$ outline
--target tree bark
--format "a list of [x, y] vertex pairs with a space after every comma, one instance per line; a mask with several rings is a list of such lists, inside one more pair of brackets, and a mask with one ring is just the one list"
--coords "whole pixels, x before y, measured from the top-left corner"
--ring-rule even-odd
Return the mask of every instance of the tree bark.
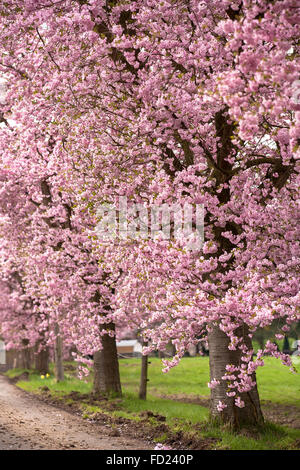
[[43, 349], [36, 353], [35, 358], [35, 369], [41, 374], [45, 374], [49, 373], [49, 349], [46, 347], [47, 348]]
[[59, 329], [59, 325], [57, 324], [56, 323], [54, 329], [56, 338], [55, 341], [54, 356], [55, 354], [55, 373], [56, 381], [59, 382], [64, 380], [64, 376], [63, 355], [63, 344]]
[[[143, 355], [141, 359], [141, 375], [140, 379], [139, 398], [145, 400], [146, 400], [147, 392], [148, 372], [148, 355]], [[147, 346], [148, 344], [149, 343], [145, 342], [144, 341], [143, 346]]]
[[[116, 341], [116, 337], [105, 333], [102, 337], [102, 349], [94, 353], [94, 374], [93, 393], [103, 395], [114, 395], [121, 396], [122, 394], [119, 369]], [[115, 327], [113, 323], [106, 324], [104, 329], [115, 332]]]
[[[212, 420], [216, 420], [228, 424], [233, 428], [238, 429], [244, 426], [258, 425], [264, 423], [263, 415], [261, 410], [257, 386], [248, 392], [241, 393], [240, 398], [245, 402], [245, 407], [241, 408], [237, 407], [234, 403], [236, 397], [229, 397], [225, 394], [228, 390], [226, 381], [222, 380], [222, 376], [226, 373], [226, 365], [231, 364], [239, 367], [242, 354], [240, 350], [229, 350], [228, 347], [230, 341], [226, 334], [217, 327], [214, 326], [208, 336], [209, 350], [210, 380], [215, 379], [220, 381], [220, 385], [211, 390], [210, 416]], [[251, 348], [251, 341], [247, 333], [248, 331], [246, 325], [238, 328], [235, 332], [236, 336], [243, 337], [246, 345]], [[219, 401], [224, 402], [227, 406], [221, 413], [216, 409]], [[252, 376], [252, 380], [256, 382], [255, 372]]]
[[32, 365], [32, 349], [27, 347], [23, 350], [22, 351], [22, 358], [23, 366], [22, 368], [26, 369], [30, 369]]
[[18, 357], [19, 359], [17, 367], [19, 367], [25, 369], [30, 369], [32, 364], [32, 348], [28, 347], [29, 341], [28, 339], [23, 339], [21, 344], [25, 347], [23, 349], [19, 350]]

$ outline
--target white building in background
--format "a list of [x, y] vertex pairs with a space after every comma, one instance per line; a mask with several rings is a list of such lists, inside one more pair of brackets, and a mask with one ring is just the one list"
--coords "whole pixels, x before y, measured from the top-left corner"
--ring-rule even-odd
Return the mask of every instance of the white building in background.
[[4, 341], [0, 340], [0, 365], [5, 365], [6, 363], [6, 353]]
[[142, 356], [142, 350], [143, 348], [139, 341], [135, 339], [131, 339], [133, 340], [122, 340], [118, 342], [117, 343], [117, 350], [118, 354], [122, 357], [123, 356], [127, 357], [129, 356], [138, 357]]

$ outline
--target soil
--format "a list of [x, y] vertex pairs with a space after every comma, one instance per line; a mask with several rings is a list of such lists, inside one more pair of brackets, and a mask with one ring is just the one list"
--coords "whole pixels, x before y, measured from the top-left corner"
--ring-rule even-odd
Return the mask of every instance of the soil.
[[13, 385], [6, 377], [0, 375], [0, 450], [37, 450], [41, 449], [58, 450], [68, 449], [93, 450], [140, 450], [153, 449], [155, 445], [150, 439], [137, 437], [133, 435], [129, 436], [124, 432], [113, 427], [108, 423], [96, 421], [87, 421], [82, 418], [81, 413], [71, 413], [61, 407], [54, 406], [49, 402], [27, 393]]
[[286, 426], [297, 429], [300, 429], [300, 408], [292, 405], [284, 404], [276, 404], [267, 401], [263, 401], [261, 406], [265, 419], [274, 423]]

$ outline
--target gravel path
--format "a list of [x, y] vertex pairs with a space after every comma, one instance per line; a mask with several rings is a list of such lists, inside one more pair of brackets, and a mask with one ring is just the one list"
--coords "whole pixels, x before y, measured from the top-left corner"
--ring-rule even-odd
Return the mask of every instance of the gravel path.
[[21, 390], [9, 383], [6, 377], [0, 375], [0, 450], [21, 450], [56, 449], [61, 450], [66, 449], [95, 450], [134, 450], [153, 449], [153, 445], [138, 439], [129, 438], [125, 436], [115, 437], [110, 436], [111, 428], [86, 422], [80, 417], [45, 403]]

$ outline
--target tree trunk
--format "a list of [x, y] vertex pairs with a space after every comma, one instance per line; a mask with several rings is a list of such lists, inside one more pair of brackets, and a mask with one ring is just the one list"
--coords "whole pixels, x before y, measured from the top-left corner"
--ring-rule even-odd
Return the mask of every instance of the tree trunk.
[[32, 364], [32, 349], [30, 348], [24, 348], [26, 349], [22, 350], [22, 356], [23, 366], [22, 368], [26, 369], [30, 369]]
[[[139, 398], [145, 400], [146, 400], [147, 391], [148, 373], [148, 355], [143, 355], [141, 359], [141, 375], [140, 379]], [[145, 342], [144, 341], [143, 346], [147, 346], [148, 344], [149, 343]]]
[[[119, 370], [119, 367], [117, 351], [116, 340], [115, 336], [111, 336], [105, 333], [102, 337], [102, 349], [94, 353], [94, 377], [93, 392], [94, 394], [107, 395], [113, 394], [119, 396], [122, 394]], [[115, 327], [113, 323], [110, 323], [104, 326], [106, 330], [115, 331]]]
[[46, 348], [39, 351], [35, 356], [35, 369], [41, 374], [45, 374], [49, 373], [49, 350], [46, 346]]
[[[237, 407], [234, 403], [236, 397], [229, 397], [225, 394], [228, 391], [227, 382], [222, 379], [226, 372], [226, 365], [231, 364], [235, 366], [240, 366], [241, 351], [239, 349], [235, 350], [229, 350], [228, 347], [230, 341], [226, 334], [217, 327], [213, 327], [208, 336], [209, 348], [210, 380], [215, 379], [220, 381], [220, 385], [211, 390], [210, 416], [212, 420], [220, 420], [224, 423], [228, 424], [233, 428], [237, 429], [243, 426], [262, 424], [264, 420], [261, 409], [257, 387], [256, 385], [251, 391], [243, 393], [240, 396], [246, 406], [242, 408]], [[243, 337], [247, 347], [251, 348], [251, 341], [247, 333], [247, 327], [243, 326], [234, 331], [237, 337]], [[217, 406], [220, 401], [228, 406], [221, 412], [217, 411]], [[252, 376], [252, 380], [256, 381], [255, 372]]]
[[10, 350], [9, 353], [9, 358], [8, 362], [9, 368], [11, 368], [30, 369], [31, 365], [30, 355], [30, 351], [28, 348], [26, 348], [19, 350]]
[[64, 376], [63, 355], [63, 344], [59, 329], [59, 325], [57, 324], [56, 323], [54, 329], [56, 338], [55, 341], [54, 356], [55, 354], [55, 373], [56, 381], [59, 382], [64, 380]]
[[23, 339], [21, 344], [25, 347], [23, 349], [19, 350], [19, 355], [18, 353], [19, 359], [19, 365], [16, 366], [25, 369], [30, 369], [32, 364], [32, 348], [28, 347], [29, 341], [28, 339]]

